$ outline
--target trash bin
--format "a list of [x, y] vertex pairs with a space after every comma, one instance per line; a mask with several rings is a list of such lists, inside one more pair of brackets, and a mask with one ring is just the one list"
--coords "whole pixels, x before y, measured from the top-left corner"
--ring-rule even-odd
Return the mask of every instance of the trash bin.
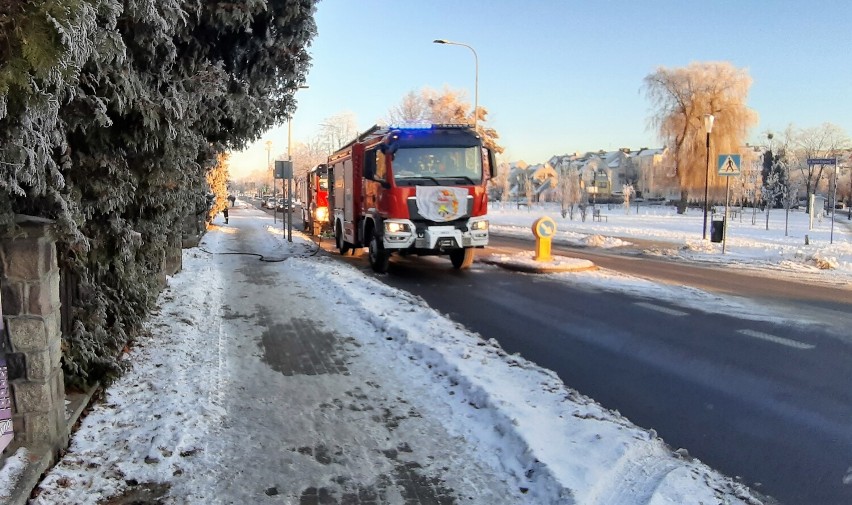
[[710, 233], [711, 237], [711, 242], [717, 243], [722, 242], [723, 238], [724, 228], [725, 224], [724, 219], [720, 220], [712, 220], [711, 223]]

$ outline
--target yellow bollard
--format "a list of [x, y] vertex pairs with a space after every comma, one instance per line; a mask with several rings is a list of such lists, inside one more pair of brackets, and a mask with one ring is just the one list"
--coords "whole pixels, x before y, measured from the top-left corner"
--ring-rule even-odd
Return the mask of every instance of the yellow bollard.
[[532, 226], [532, 231], [536, 239], [536, 243], [534, 255], [534, 260], [542, 262], [552, 261], [551, 250], [551, 240], [556, 231], [556, 224], [554, 220], [546, 216], [536, 219]]

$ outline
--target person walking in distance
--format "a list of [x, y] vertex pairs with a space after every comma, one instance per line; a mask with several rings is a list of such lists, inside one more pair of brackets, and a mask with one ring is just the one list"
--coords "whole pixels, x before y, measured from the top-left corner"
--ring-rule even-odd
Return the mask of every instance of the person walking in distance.
[[229, 218], [229, 213], [227, 205], [226, 206], [222, 211], [225, 222], [225, 224], [228, 224]]

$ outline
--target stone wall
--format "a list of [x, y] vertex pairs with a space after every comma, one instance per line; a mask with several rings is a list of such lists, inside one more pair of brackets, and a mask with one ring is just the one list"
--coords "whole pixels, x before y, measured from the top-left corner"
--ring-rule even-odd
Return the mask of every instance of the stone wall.
[[60, 294], [60, 276], [51, 220], [22, 217], [17, 220], [20, 227], [14, 230], [0, 230], [0, 292], [5, 331], [0, 337], [0, 350], [7, 358], [13, 405], [13, 423], [16, 442], [25, 445], [48, 445], [56, 454], [67, 446], [68, 436], [65, 420], [65, 398], [63, 374], [61, 366]]

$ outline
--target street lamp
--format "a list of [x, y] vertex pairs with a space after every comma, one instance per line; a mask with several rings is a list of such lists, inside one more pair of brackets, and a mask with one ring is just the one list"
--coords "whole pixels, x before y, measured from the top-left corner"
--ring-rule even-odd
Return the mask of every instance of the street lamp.
[[703, 117], [704, 121], [704, 125], [706, 132], [706, 165], [705, 180], [703, 226], [703, 234], [702, 238], [706, 240], [707, 225], [708, 205], [709, 176], [710, 166], [710, 134], [711, 134], [715, 118], [713, 114], [705, 114]]
[[[282, 216], [282, 225], [286, 220], [287, 226], [287, 238], [288, 242], [292, 242], [293, 206], [292, 190], [293, 170], [291, 151], [292, 139], [292, 116], [288, 116], [288, 133], [287, 156], [288, 162], [290, 162], [290, 172], [287, 179], [287, 193], [286, 197], [287, 207], [287, 213]], [[306, 89], [310, 86], [305, 85], [300, 85], [297, 89]], [[282, 180], [282, 194], [284, 192]]]
[[271, 172], [271, 161], [270, 157], [272, 145], [271, 141], [267, 140], [265, 143], [267, 155], [267, 172], [272, 174], [273, 181], [273, 189], [274, 187], [274, 171]]
[[475, 90], [474, 119], [474, 129], [476, 130], [478, 119], [478, 57], [476, 51], [469, 45], [462, 43], [449, 41], [444, 39], [436, 39], [432, 43], [441, 44], [454, 45], [466, 47], [472, 51], [475, 59]]
[[[273, 199], [275, 202], [275, 177], [274, 170], [271, 166], [271, 161], [270, 156], [271, 154], [272, 142], [268, 140], [265, 143], [267, 155], [267, 171], [271, 171], [272, 179]], [[274, 221], [276, 218], [276, 208], [277, 207], [273, 206], [273, 215]]]

